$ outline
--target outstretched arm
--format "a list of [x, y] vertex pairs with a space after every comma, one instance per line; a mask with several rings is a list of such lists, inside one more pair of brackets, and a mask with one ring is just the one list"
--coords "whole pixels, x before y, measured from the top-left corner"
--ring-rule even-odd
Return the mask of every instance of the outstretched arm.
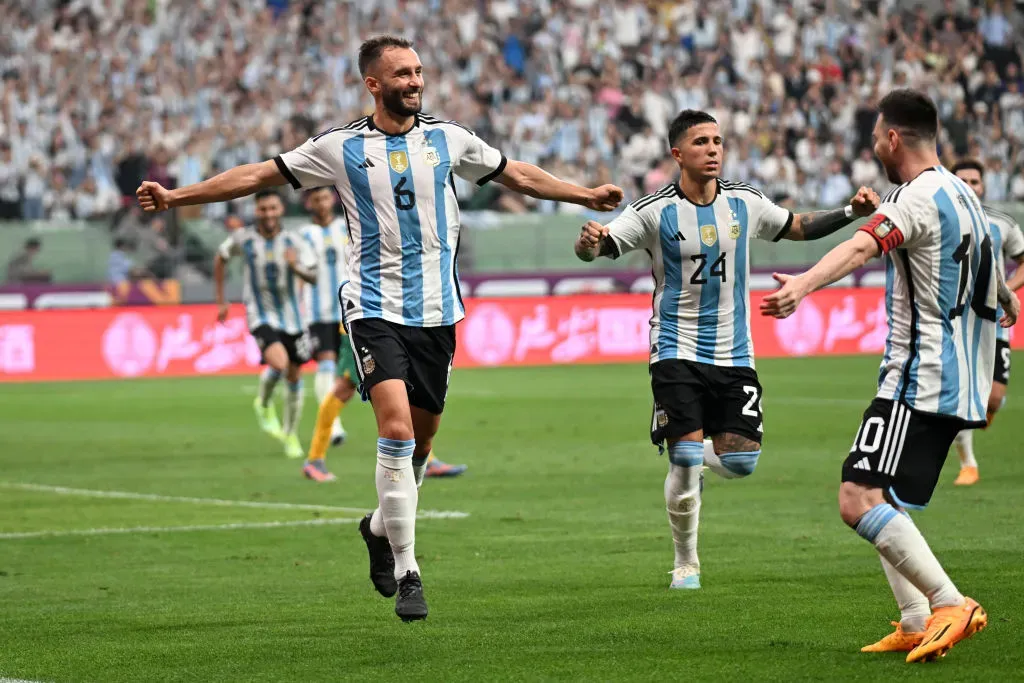
[[503, 172], [496, 180], [509, 189], [536, 198], [577, 204], [599, 211], [611, 211], [623, 200], [623, 191], [615, 185], [605, 185], [592, 189], [579, 186], [559, 179], [535, 165], [520, 161], [508, 160]]
[[172, 190], [168, 190], [157, 183], [145, 180], [136, 191], [139, 203], [145, 211], [160, 211], [175, 207], [226, 201], [251, 194], [261, 189], [283, 185], [288, 182], [275, 161], [271, 160], [262, 162], [235, 167], [201, 182]]
[[794, 215], [793, 222], [789, 230], [782, 238], [795, 241], [821, 239], [845, 227], [860, 217], [870, 216], [878, 207], [880, 202], [878, 194], [868, 187], [861, 187], [847, 206], [829, 210], [818, 211]]
[[763, 315], [784, 318], [792, 314], [801, 300], [809, 294], [827, 285], [837, 281], [864, 265], [871, 259], [879, 255], [880, 249], [875, 239], [862, 231], [858, 231], [850, 238], [830, 251], [814, 266], [803, 274], [795, 276], [776, 273], [772, 276], [782, 285], [780, 289], [764, 297], [760, 308]]

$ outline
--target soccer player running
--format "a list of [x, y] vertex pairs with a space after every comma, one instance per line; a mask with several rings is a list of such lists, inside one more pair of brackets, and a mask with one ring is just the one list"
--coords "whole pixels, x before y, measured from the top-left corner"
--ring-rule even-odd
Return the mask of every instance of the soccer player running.
[[[1018, 291], [1024, 283], [1024, 236], [1018, 224], [1010, 215], [983, 204], [990, 226], [996, 263], [1005, 278], [1005, 262], [1009, 259], [1017, 263], [1016, 273], [1006, 283], [1010, 291]], [[988, 400], [986, 418], [987, 426], [991, 424], [996, 414], [1004, 405], [1010, 372], [1010, 350], [1008, 330], [998, 326], [992, 390]], [[973, 430], [962, 430], [954, 440], [960, 461], [960, 470], [954, 485], [974, 485], [979, 479], [978, 465], [974, 455], [973, 440]], [[977, 160], [965, 160], [955, 164], [950, 170], [967, 184], [982, 201], [985, 195], [984, 168]]]
[[907, 662], [927, 661], [944, 655], [953, 645], [984, 627], [988, 617], [976, 600], [963, 596], [946, 574], [922, 535], [902, 508], [921, 508], [929, 502], [951, 443], [959, 430], [985, 425], [985, 398], [990, 395], [996, 336], [997, 303], [1004, 307], [1003, 326], [1013, 325], [1020, 309], [1018, 299], [1005, 285], [996, 266], [989, 223], [977, 197], [965, 183], [941, 166], [936, 153], [937, 109], [927, 96], [911, 90], [894, 90], [881, 100], [874, 132], [874, 150], [891, 182], [900, 184], [886, 196], [876, 214], [852, 238], [835, 248], [813, 267], [799, 276], [775, 275], [783, 287], [763, 299], [762, 313], [780, 318], [790, 315], [806, 295], [847, 275], [877, 256], [886, 255], [886, 302], [889, 330], [876, 396], [866, 411], [843, 469], [838, 502], [841, 518], [876, 548], [902, 615], [895, 631], [861, 650], [866, 652], [907, 651]]
[[[215, 295], [220, 323], [226, 320], [229, 310], [224, 291], [226, 263], [234, 256], [243, 256], [243, 299], [246, 309], [248, 326], [262, 353], [262, 362], [267, 366], [261, 374], [254, 409], [262, 430], [283, 441], [287, 457], [300, 457], [304, 454], [297, 435], [303, 400], [301, 366], [309, 357], [309, 341], [305, 334], [299, 296], [302, 282], [316, 283], [317, 269], [314, 255], [297, 236], [282, 232], [281, 219], [284, 212], [284, 202], [275, 190], [262, 188], [256, 195], [255, 226], [234, 230], [220, 246], [214, 258]], [[283, 428], [278, 421], [272, 400], [275, 386], [283, 374], [289, 386], [285, 403]]]
[[418, 486], [441, 419], [455, 348], [455, 324], [464, 317], [455, 264], [460, 228], [458, 205], [452, 183], [452, 173], [481, 185], [494, 180], [512, 190], [539, 198], [578, 204], [603, 212], [615, 208], [623, 198], [621, 189], [610, 184], [591, 189], [564, 182], [531, 164], [510, 160], [461, 125], [420, 114], [424, 84], [421, 62], [408, 40], [383, 35], [364, 42], [359, 51], [358, 68], [375, 103], [374, 114], [317, 135], [294, 150], [266, 162], [237, 167], [195, 185], [170, 190], [146, 181], [137, 190], [140, 203], [147, 210], [226, 200], [288, 182], [296, 188], [332, 185], [339, 191], [346, 214], [350, 239], [349, 280], [341, 289], [341, 306], [360, 374], [361, 392], [371, 400], [378, 427], [376, 482], [379, 507], [359, 525], [370, 555], [371, 580], [383, 596], [398, 594], [395, 611], [404, 620], [424, 619], [428, 613], [414, 547]]
[[650, 371], [654, 404], [650, 438], [659, 448], [668, 443], [669, 465], [664, 492], [675, 552], [671, 589], [700, 589], [700, 565], [696, 549], [701, 496], [701, 471], [704, 464], [725, 478], [747, 477], [754, 471], [761, 451], [762, 434], [761, 387], [754, 365], [749, 316], [749, 239], [817, 240], [872, 212], [880, 199], [870, 188], [861, 187], [848, 207], [796, 215], [772, 202], [750, 185], [719, 179], [724, 154], [723, 141], [716, 119], [702, 111], [684, 110], [671, 122], [668, 142], [681, 174], [678, 181], [634, 202], [605, 227], [591, 220], [584, 226], [574, 248], [578, 257], [587, 262], [601, 255], [616, 258], [629, 251], [644, 249], [652, 256], [655, 287], [650, 337]]
[[[338, 416], [357, 391], [355, 380], [358, 376], [353, 353], [342, 320], [339, 292], [341, 284], [347, 280], [348, 241], [344, 221], [334, 215], [335, 194], [332, 187], [318, 187], [306, 192], [306, 206], [312, 215], [313, 221], [300, 229], [299, 233], [317, 255], [317, 282], [306, 289], [306, 304], [311, 320], [309, 327], [316, 361], [315, 390], [319, 406], [314, 432], [303, 471], [304, 476], [316, 482], [331, 482], [337, 479], [326, 467], [326, 453], [329, 445], [340, 445], [347, 437]], [[431, 453], [427, 459], [426, 476], [458, 476], [468, 468], [464, 465], [452, 465], [442, 462]]]
[[[328, 443], [341, 444], [346, 436], [339, 415], [346, 403], [354, 396], [356, 389], [354, 379], [357, 375], [353, 354], [342, 323], [341, 303], [338, 294], [341, 284], [347, 280], [346, 270], [348, 238], [344, 221], [334, 215], [335, 194], [331, 186], [308, 189], [305, 197], [306, 207], [312, 215], [312, 222], [302, 227], [298, 233], [317, 257], [317, 279], [306, 291], [306, 304], [310, 319], [309, 332], [312, 340], [314, 357], [317, 363], [314, 386], [319, 407], [316, 426], [303, 472], [307, 478], [320, 482], [334, 481], [336, 477], [327, 470], [325, 459]], [[326, 430], [322, 424], [326, 420]]]

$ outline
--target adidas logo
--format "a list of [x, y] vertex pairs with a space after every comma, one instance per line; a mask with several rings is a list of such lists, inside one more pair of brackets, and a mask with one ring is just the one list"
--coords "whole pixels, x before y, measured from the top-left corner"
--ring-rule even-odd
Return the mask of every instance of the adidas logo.
[[365, 159], [363, 163], [358, 166], [358, 168], [363, 169], [371, 168], [375, 166], [369, 158]]
[[859, 469], [869, 471], [871, 471], [870, 463], [867, 457], [863, 457], [861, 460], [856, 463], [853, 467], [855, 469]]
[[672, 236], [671, 241], [685, 241], [685, 238], [681, 231], [677, 231], [675, 235]]

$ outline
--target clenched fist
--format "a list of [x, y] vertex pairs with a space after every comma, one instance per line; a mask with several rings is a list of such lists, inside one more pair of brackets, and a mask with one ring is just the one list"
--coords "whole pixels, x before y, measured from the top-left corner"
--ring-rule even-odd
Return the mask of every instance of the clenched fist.
[[150, 181], [144, 181], [139, 187], [136, 192], [138, 203], [146, 212], [162, 211], [170, 208], [169, 199], [170, 192], [158, 183]]
[[861, 217], [869, 216], [876, 211], [880, 203], [880, 197], [874, 190], [866, 186], [862, 186], [851, 200], [850, 204], [855, 215]]

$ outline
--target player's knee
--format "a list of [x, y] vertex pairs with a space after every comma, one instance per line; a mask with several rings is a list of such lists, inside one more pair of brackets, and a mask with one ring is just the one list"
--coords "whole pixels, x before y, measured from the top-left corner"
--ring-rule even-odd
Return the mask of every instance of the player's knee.
[[738, 477], [746, 477], [753, 473], [757, 465], [761, 450], [756, 451], [738, 452], [720, 454], [719, 458], [726, 469]]
[[856, 527], [862, 516], [878, 503], [885, 502], [880, 489], [867, 487], [853, 482], [844, 482], [840, 485], [838, 500], [840, 516], [845, 523], [852, 528]]
[[379, 437], [393, 441], [407, 441], [412, 442], [414, 438], [412, 425], [405, 421], [400, 419], [390, 419], [380, 424]]
[[346, 403], [353, 398], [356, 388], [349, 380], [344, 379], [337, 382], [335, 386], [334, 394], [341, 402]]

